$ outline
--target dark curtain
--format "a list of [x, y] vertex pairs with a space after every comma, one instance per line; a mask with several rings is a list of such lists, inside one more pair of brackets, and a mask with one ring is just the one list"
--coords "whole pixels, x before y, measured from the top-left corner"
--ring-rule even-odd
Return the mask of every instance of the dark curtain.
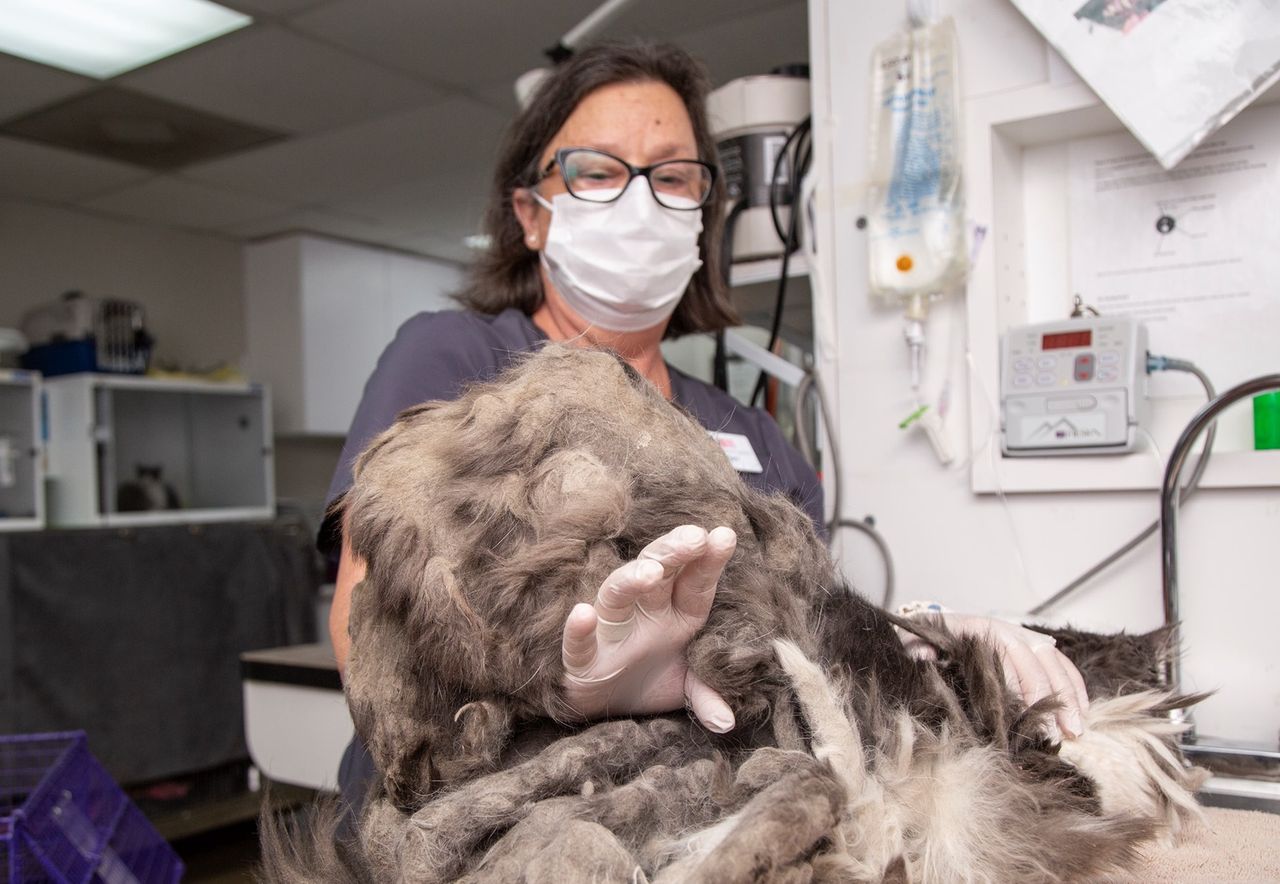
[[97, 530], [54, 530], [0, 535], [0, 734], [84, 729], [92, 751], [119, 782], [132, 783], [203, 769], [246, 757], [238, 655], [245, 650], [315, 641], [314, 599], [321, 575], [311, 532], [301, 520], [283, 519], [267, 523], [236, 523]]

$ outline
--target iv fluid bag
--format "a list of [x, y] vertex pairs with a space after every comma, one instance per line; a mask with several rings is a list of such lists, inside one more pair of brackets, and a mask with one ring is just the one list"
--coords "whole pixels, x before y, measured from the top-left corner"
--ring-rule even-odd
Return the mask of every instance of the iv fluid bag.
[[895, 306], [921, 295], [939, 295], [963, 282], [967, 268], [961, 162], [957, 41], [950, 18], [896, 35], [878, 46], [873, 55], [868, 238], [871, 293]]

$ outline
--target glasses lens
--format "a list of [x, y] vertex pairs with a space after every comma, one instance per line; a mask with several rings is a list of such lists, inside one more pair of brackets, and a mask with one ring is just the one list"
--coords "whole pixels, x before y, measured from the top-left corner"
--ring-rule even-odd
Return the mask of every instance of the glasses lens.
[[649, 176], [656, 199], [663, 206], [674, 209], [694, 209], [703, 205], [709, 196], [712, 182], [712, 173], [708, 166], [700, 162], [679, 160], [661, 163], [653, 167]]
[[618, 160], [605, 154], [590, 149], [576, 149], [563, 154], [562, 163], [566, 187], [573, 196], [589, 201], [608, 202], [616, 198], [619, 191], [627, 186], [630, 178], [630, 171], [626, 165]]

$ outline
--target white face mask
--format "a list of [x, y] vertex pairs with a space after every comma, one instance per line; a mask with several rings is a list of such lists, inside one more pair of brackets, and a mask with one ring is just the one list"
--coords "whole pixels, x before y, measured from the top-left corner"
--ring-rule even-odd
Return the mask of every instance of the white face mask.
[[[644, 182], [635, 180], [613, 203], [592, 203], [562, 192], [549, 203], [535, 192], [535, 199], [554, 213], [541, 259], [552, 283], [571, 308], [585, 321], [604, 330], [623, 332], [637, 331], [660, 324], [672, 314], [694, 273], [701, 265], [697, 241], [702, 228], [701, 211], [671, 210], [658, 205]], [[604, 196], [615, 191], [601, 191]]]

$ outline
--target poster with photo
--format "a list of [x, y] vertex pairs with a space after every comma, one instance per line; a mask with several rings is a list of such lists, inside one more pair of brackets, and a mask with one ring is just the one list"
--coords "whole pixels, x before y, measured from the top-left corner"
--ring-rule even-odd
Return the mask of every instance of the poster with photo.
[[1280, 78], [1280, 3], [1275, 0], [1011, 0], [1166, 170], [1174, 167], [1200, 143]]

